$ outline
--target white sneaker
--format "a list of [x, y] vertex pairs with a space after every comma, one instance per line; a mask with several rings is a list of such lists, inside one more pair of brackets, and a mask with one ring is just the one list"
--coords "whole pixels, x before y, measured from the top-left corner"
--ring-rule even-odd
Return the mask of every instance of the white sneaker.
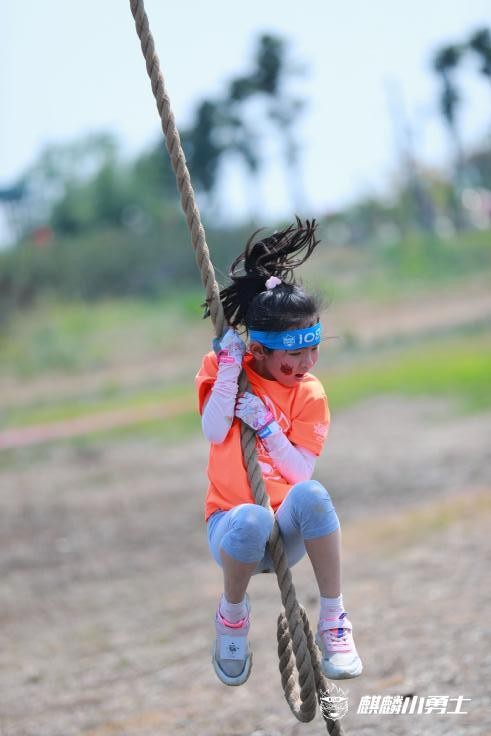
[[316, 642], [322, 654], [321, 666], [324, 673], [329, 679], [345, 679], [357, 677], [362, 673], [363, 667], [355, 646], [352, 634], [352, 625], [345, 612], [336, 619], [320, 619], [316, 636]]
[[218, 678], [226, 685], [235, 686], [243, 684], [249, 677], [252, 666], [252, 654], [247, 637], [250, 627], [250, 607], [249, 600], [246, 593], [246, 602], [247, 612], [245, 617], [235, 624], [226, 620], [221, 614], [218, 605], [215, 618], [216, 639], [212, 651], [212, 662]]

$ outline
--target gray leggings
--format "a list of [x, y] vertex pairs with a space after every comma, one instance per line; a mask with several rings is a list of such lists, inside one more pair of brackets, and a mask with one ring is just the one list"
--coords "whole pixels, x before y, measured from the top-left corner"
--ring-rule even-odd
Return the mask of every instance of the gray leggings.
[[[257, 567], [254, 574], [273, 569], [272, 559], [266, 544], [270, 536], [274, 520], [273, 514], [267, 509], [257, 504], [245, 503], [226, 511], [217, 511], [210, 516], [207, 523], [208, 541], [211, 553], [221, 567], [220, 548], [237, 560], [245, 563], [258, 562]], [[290, 567], [297, 563], [305, 553], [304, 540], [314, 539], [334, 532], [340, 525], [337, 515], [328, 492], [320, 483], [314, 480], [299, 482], [293, 486], [275, 513], [281, 533]]]

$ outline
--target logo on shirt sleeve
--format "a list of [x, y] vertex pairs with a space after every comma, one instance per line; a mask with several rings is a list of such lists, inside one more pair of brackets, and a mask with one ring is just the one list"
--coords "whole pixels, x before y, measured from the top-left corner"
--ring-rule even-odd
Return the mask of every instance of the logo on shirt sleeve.
[[328, 423], [315, 423], [313, 429], [314, 433], [319, 437], [323, 439], [327, 438], [328, 430]]

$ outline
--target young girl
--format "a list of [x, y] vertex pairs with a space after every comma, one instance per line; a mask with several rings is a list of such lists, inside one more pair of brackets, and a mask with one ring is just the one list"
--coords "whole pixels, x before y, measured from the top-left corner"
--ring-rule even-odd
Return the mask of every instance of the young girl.
[[[203, 432], [211, 444], [208, 468], [209, 484], [205, 507], [210, 551], [223, 571], [224, 587], [215, 616], [216, 637], [211, 658], [218, 678], [227, 685], [240, 685], [248, 679], [253, 658], [247, 638], [250, 626], [250, 605], [246, 591], [252, 574], [274, 569], [267, 545], [274, 521], [273, 512], [255, 503], [242, 459], [240, 421], [247, 423], [256, 433], [256, 449], [270, 502], [281, 533], [290, 567], [294, 565], [308, 552], [320, 592], [320, 613], [316, 641], [322, 653], [322, 666], [327, 678], [340, 679], [359, 676], [363, 668], [352, 637], [352, 626], [343, 607], [340, 576], [340, 524], [327, 490], [312, 478], [316, 458], [321, 452], [328, 432], [329, 409], [321, 382], [310, 373], [317, 361], [321, 336], [320, 301], [294, 282], [293, 269], [305, 261], [319, 242], [315, 238], [315, 221], [303, 223], [297, 218], [296, 224], [256, 242], [253, 236], [231, 267], [232, 284], [219, 293], [229, 328], [204, 358], [196, 378]], [[238, 377], [244, 368], [253, 391], [238, 396]], [[249, 340], [248, 349], [236, 330], [238, 326], [246, 329]]]

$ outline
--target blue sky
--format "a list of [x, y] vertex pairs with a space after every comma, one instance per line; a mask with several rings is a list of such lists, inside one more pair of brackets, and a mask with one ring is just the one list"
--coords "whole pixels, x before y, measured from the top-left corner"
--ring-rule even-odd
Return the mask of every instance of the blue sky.
[[[398, 166], [395, 126], [389, 113], [388, 89], [396, 89], [402, 106], [413, 125], [418, 149], [425, 161], [442, 166], [448, 158], [448, 142], [437, 111], [437, 83], [429, 67], [432, 53], [441, 43], [463, 39], [479, 26], [490, 26], [489, 0], [445, 1], [344, 0], [343, 4], [326, 0], [248, 0], [247, 4], [219, 1], [171, 3], [147, 0], [146, 7], [178, 124], [184, 126], [190, 120], [196, 103], [204, 96], [221, 95], [228, 79], [247, 69], [256, 36], [263, 31], [278, 33], [290, 40], [293, 56], [309, 66], [309, 75], [302, 83], [301, 91], [310, 104], [297, 131], [303, 142], [302, 178], [309, 209], [315, 212], [331, 211], [363, 194], [389, 190]], [[86, 0], [77, 3], [64, 0], [3, 0], [0, 36], [0, 96], [3, 104], [0, 119], [0, 187], [14, 180], [47, 143], [69, 141], [89, 132], [108, 130], [116, 133], [128, 157], [156, 140], [160, 132], [157, 115], [127, 0]], [[460, 76], [465, 98], [462, 113], [462, 129], [467, 145], [482, 138], [491, 125], [489, 91], [470, 63]], [[272, 163], [260, 189], [264, 219], [286, 214], [292, 206], [272, 142], [268, 152]], [[222, 194], [224, 206], [234, 216], [247, 210], [244, 182], [236, 171], [231, 171]]]

